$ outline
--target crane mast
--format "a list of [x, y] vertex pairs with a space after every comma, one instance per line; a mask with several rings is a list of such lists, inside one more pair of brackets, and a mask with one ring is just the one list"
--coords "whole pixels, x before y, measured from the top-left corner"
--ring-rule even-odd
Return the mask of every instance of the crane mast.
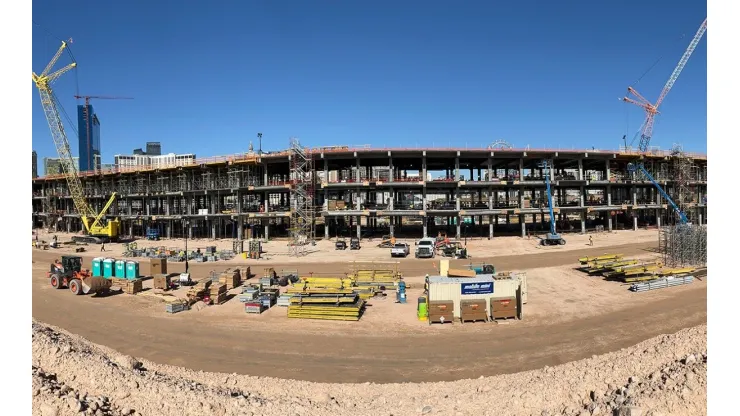
[[[641, 154], [647, 153], [652, 136], [655, 116], [659, 113], [658, 109], [672, 88], [707, 29], [707, 19], [705, 19], [691, 41], [663, 88], [655, 104], [651, 103], [641, 95], [632, 87], [628, 87], [628, 95], [621, 100], [634, 104], [644, 109], [646, 117], [641, 129], [640, 141], [638, 149]], [[645, 167], [643, 162], [641, 161], [636, 164], [629, 164], [630, 171], [640, 170], [656, 187], [662, 196], [667, 200], [678, 216], [681, 224], [687, 223], [688, 219], [685, 214], [662, 188]], [[633, 97], [629, 97], [630, 93]]]
[[97, 236], [108, 238], [117, 238], [120, 221], [107, 221], [105, 225], [100, 225], [105, 213], [117, 194], [113, 193], [106, 206], [100, 213], [96, 213], [87, 202], [84, 193], [77, 166], [75, 166], [64, 127], [58, 111], [56, 101], [51, 86], [60, 76], [76, 66], [75, 61], [54, 72], [49, 73], [68, 45], [63, 41], [61, 46], [41, 74], [32, 73], [32, 78], [39, 92], [42, 105], [60, 161], [61, 167], [70, 191], [71, 196], [84, 226], [90, 237], [75, 238], [79, 241], [96, 242], [102, 241]]

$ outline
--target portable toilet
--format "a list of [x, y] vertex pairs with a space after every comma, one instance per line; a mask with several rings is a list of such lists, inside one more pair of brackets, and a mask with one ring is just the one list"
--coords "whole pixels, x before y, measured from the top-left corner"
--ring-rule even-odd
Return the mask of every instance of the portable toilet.
[[92, 272], [94, 277], [102, 277], [102, 263], [104, 259], [103, 257], [92, 258]]
[[115, 264], [114, 276], [118, 278], [125, 278], [126, 276], [126, 261], [124, 260], [117, 260], [116, 259]]
[[126, 278], [129, 279], [135, 279], [139, 277], [139, 263], [135, 261], [127, 261], [126, 264]]
[[113, 277], [114, 261], [116, 260], [109, 258], [107, 258], [103, 260], [103, 277], [108, 278], [109, 278]]

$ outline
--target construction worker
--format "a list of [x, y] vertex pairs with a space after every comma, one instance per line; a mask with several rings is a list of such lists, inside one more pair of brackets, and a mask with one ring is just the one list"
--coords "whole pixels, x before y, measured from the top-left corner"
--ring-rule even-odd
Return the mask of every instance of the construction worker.
[[592, 246], [593, 246], [593, 238], [590, 234], [589, 236], [589, 245]]
[[105, 249], [105, 245], [103, 241], [101, 244], [101, 252], [105, 252], [106, 251]]

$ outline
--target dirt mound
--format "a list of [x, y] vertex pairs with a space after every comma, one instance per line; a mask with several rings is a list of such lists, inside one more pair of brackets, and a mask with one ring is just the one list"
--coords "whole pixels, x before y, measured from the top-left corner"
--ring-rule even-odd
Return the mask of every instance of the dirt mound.
[[[33, 413], [39, 415], [203, 415], [395, 415], [437, 414], [446, 415], [495, 415], [504, 410], [507, 415], [601, 415], [617, 414], [625, 416], [706, 415], [707, 357], [706, 325], [685, 329], [675, 334], [656, 337], [630, 348], [576, 362], [516, 374], [451, 382], [411, 384], [323, 384], [229, 374], [197, 372], [183, 368], [157, 364], [123, 355], [56, 328], [34, 321], [32, 338], [33, 358]], [[369, 356], [367, 365], [373, 365]]]

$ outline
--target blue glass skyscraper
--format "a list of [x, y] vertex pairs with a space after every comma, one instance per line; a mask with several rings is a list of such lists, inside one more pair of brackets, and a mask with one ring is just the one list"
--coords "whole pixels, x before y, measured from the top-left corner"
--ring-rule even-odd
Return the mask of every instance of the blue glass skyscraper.
[[78, 126], [79, 148], [79, 171], [85, 171], [99, 169], [100, 157], [100, 122], [91, 105], [78, 105]]

